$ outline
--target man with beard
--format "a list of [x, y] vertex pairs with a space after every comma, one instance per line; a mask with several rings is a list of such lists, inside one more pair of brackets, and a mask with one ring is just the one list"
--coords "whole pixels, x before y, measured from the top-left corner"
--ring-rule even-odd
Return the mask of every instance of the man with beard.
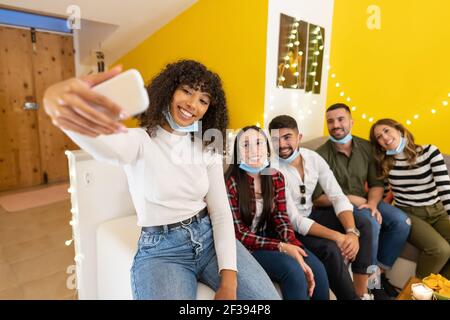
[[[275, 118], [270, 122], [269, 127], [273, 142], [275, 152], [278, 156], [279, 162], [279, 170], [284, 174], [286, 185], [286, 192], [287, 212], [294, 229], [298, 232], [296, 236], [321, 260], [326, 269], [330, 287], [338, 299], [346, 300], [355, 299], [371, 299], [367, 289], [368, 276], [367, 271], [371, 261], [371, 246], [372, 238], [370, 222], [367, 217], [353, 218], [353, 206], [344, 194], [325, 160], [315, 152], [310, 150], [299, 147], [302, 136], [299, 132], [296, 120], [286, 114]], [[317, 185], [321, 186], [331, 201], [333, 209], [313, 210], [312, 195]], [[350, 275], [348, 265], [352, 261], [353, 283]]]
[[[372, 249], [371, 265], [379, 267], [381, 272], [381, 286], [372, 290], [375, 300], [386, 299], [386, 296], [395, 297], [398, 293], [386, 277], [384, 271], [391, 268], [403, 249], [410, 231], [410, 221], [404, 212], [390, 205], [382, 200], [384, 192], [384, 181], [378, 178], [378, 174], [372, 146], [369, 141], [352, 135], [351, 131], [354, 123], [348, 106], [340, 102], [329, 107], [326, 112], [327, 129], [330, 135], [329, 140], [316, 151], [326, 160], [345, 194], [354, 207], [353, 213], [355, 217], [368, 217], [371, 223], [373, 237], [371, 245]], [[315, 206], [328, 207], [332, 205], [331, 199], [323, 192], [323, 188], [318, 185], [313, 197]]]

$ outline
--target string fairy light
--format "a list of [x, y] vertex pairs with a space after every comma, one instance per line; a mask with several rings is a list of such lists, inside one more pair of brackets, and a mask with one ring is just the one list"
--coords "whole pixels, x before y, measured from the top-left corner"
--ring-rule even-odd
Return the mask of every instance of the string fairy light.
[[[413, 124], [413, 121], [418, 121], [416, 120], [422, 119], [421, 118], [420, 114], [416, 114], [412, 115], [412, 121], [410, 117], [404, 121], [405, 124], [409, 126]], [[337, 81], [337, 76], [335, 72], [334, 72], [330, 74], [330, 76], [335, 82], [335, 84], [334, 84], [336, 88], [341, 88], [339, 89], [342, 90], [342, 85], [341, 83]], [[368, 121], [368, 122], [372, 122], [376, 119], [372, 116], [370, 116], [365, 113], [361, 114], [361, 118]], [[448, 99], [445, 99], [441, 101], [441, 106], [445, 107], [449, 106], [449, 102]], [[438, 111], [436, 107], [430, 109], [430, 111], [432, 115], [436, 115]], [[344, 97], [345, 95], [345, 91], [341, 91], [340, 90], [339, 95], [340, 97]], [[357, 111], [357, 107], [352, 105], [351, 110], [353, 111]], [[353, 100], [349, 97], [347, 97], [345, 101], [350, 102]], [[332, 66], [328, 66], [327, 69], [330, 70]], [[450, 91], [447, 95], [447, 97], [450, 97]]]
[[[296, 82], [289, 87], [295, 89], [300, 87], [301, 74], [300, 73], [300, 65], [299, 61], [303, 55], [303, 51], [300, 50], [300, 44], [299, 33], [300, 19], [295, 19], [293, 24], [291, 26], [290, 34], [288, 37], [287, 52], [283, 59], [284, 61], [277, 84], [278, 88], [285, 88], [284, 82], [286, 81], [285, 71], [291, 71], [295, 78]], [[291, 61], [291, 57], [294, 57], [293, 62]]]

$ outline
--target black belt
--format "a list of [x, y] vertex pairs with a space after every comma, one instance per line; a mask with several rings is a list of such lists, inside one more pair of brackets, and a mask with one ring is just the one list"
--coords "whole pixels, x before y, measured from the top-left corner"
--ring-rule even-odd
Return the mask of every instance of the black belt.
[[195, 221], [199, 221], [203, 218], [208, 214], [207, 208], [205, 206], [205, 208], [195, 215], [191, 217], [180, 222], [164, 225], [156, 226], [142, 227], [142, 231], [149, 232], [158, 232], [162, 231], [166, 228], [170, 230], [171, 229], [184, 225], [184, 226], [189, 225], [193, 222]]

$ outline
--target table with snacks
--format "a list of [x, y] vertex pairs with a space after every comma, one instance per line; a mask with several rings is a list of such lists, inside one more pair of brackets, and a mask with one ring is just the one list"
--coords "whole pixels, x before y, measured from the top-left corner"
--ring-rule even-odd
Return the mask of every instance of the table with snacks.
[[431, 275], [422, 279], [415, 277], [411, 277], [406, 284], [403, 289], [397, 297], [396, 300], [450, 300], [450, 281], [444, 277], [440, 275], [431, 274]]

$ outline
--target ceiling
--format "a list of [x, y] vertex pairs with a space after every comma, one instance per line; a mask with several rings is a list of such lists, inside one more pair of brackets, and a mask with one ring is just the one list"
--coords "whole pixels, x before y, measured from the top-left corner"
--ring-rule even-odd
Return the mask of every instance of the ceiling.
[[[94, 25], [98, 27], [98, 36], [105, 38], [96, 39], [92, 45], [97, 46], [91, 49], [98, 49], [98, 43], [101, 42], [101, 47], [105, 54], [108, 62], [113, 62], [132, 49], [148, 37], [192, 5], [198, 0], [129, 0], [125, 1], [117, 0], [41, 0], [37, 1], [25, 0], [0, 0], [0, 5], [11, 8], [17, 9], [61, 17], [66, 17], [70, 14], [67, 11], [70, 5], [77, 5], [80, 9], [82, 22], [80, 33], [83, 33], [83, 20], [89, 20], [89, 33], [96, 33]], [[110, 31], [105, 32], [106, 28]]]

